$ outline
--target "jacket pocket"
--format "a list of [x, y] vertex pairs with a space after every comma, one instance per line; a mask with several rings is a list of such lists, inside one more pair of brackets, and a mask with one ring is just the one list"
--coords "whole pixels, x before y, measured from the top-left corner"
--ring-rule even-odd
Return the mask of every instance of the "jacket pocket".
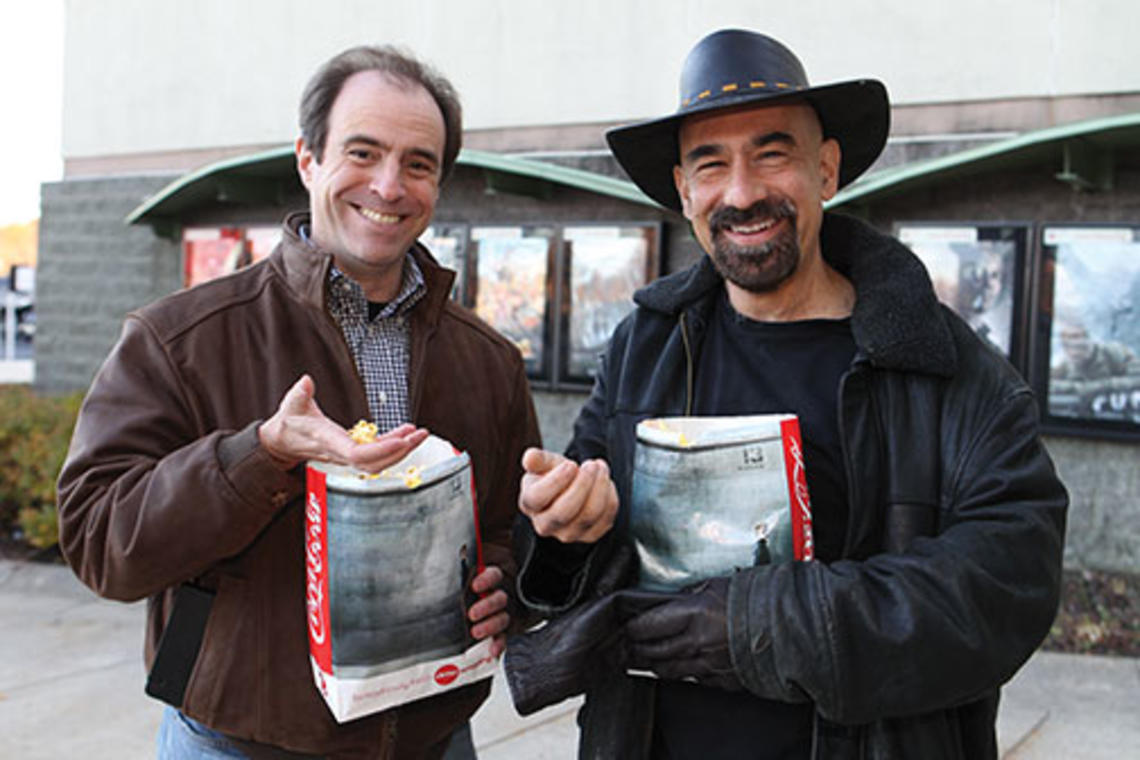
[[217, 593], [203, 637], [201, 647], [185, 694], [184, 707], [187, 713], [208, 723], [224, 723], [230, 726], [235, 719], [248, 723], [251, 717], [249, 707], [257, 703], [256, 659], [251, 651], [258, 641], [255, 606], [249, 598], [249, 591], [245, 579], [222, 574], [219, 579]]

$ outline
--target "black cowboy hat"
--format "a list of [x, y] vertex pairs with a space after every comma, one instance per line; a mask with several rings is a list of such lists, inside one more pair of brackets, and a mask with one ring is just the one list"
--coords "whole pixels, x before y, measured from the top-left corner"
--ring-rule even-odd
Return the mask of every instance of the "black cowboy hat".
[[819, 117], [825, 137], [837, 139], [841, 147], [840, 188], [852, 181], [868, 168], [882, 151], [889, 130], [890, 108], [885, 86], [877, 80], [864, 79], [811, 87], [800, 61], [788, 48], [768, 36], [747, 30], [725, 29], [706, 36], [690, 52], [682, 68], [680, 87], [681, 102], [674, 115], [612, 129], [605, 134], [610, 148], [629, 176], [646, 194], [666, 207], [679, 211], [682, 207], [673, 181], [673, 167], [679, 163], [678, 128], [682, 119], [689, 115], [748, 104], [770, 104], [803, 99], [813, 106]]

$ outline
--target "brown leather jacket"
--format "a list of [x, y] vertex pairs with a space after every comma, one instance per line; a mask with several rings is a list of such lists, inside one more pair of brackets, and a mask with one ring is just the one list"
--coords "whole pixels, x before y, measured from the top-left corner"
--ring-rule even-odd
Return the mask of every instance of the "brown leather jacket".
[[[237, 273], [170, 296], [129, 315], [119, 341], [96, 376], [81, 411], [59, 485], [61, 548], [70, 566], [97, 594], [122, 601], [149, 597], [146, 651], [148, 668], [169, 611], [173, 586], [197, 577], [218, 590], [183, 704], [184, 713], [228, 735], [306, 753], [350, 757], [415, 757], [442, 741], [487, 698], [489, 681], [338, 726], [313, 685], [306, 631], [302, 505], [303, 468], [281, 473], [259, 445], [256, 430], [303, 372], [315, 379], [317, 401], [324, 413], [346, 427], [370, 415], [363, 386], [342, 334], [325, 309], [325, 280], [332, 257], [301, 242], [296, 231], [307, 215], [288, 217], [283, 241], [269, 259]], [[412, 309], [409, 389], [411, 418], [472, 456], [486, 562], [504, 567], [514, 588], [509, 536], [517, 498], [522, 451], [540, 440], [522, 358], [509, 342], [448, 298], [453, 277], [418, 246], [414, 251], [427, 283], [427, 295]]]

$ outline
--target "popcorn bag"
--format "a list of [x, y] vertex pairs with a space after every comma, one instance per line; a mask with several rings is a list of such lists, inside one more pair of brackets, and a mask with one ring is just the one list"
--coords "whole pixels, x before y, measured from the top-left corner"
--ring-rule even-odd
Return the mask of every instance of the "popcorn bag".
[[811, 506], [805, 478], [802, 440], [796, 415], [757, 415], [716, 417], [682, 417], [645, 420], [638, 425], [632, 483], [630, 529], [640, 561], [640, 587], [648, 590], [675, 591], [706, 578], [730, 574], [734, 569], [784, 561], [812, 559]]
[[468, 636], [466, 587], [471, 577], [484, 566], [469, 456], [433, 435], [400, 462], [376, 476], [349, 467], [314, 461], [307, 465], [306, 550], [308, 627], [314, 680], [337, 722], [343, 722], [491, 677], [496, 665], [487, 639], [476, 643]]

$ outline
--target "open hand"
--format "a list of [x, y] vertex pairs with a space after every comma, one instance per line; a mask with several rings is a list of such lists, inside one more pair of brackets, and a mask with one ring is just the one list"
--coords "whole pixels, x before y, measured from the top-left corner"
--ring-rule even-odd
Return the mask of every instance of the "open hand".
[[315, 383], [306, 373], [286, 393], [274, 415], [257, 429], [262, 446], [283, 469], [289, 469], [306, 460], [313, 459], [347, 465], [369, 472], [378, 472], [400, 460], [428, 437], [428, 431], [409, 424], [401, 425], [380, 435], [371, 443], [357, 443], [350, 438], [346, 430], [323, 414], [315, 399]]

